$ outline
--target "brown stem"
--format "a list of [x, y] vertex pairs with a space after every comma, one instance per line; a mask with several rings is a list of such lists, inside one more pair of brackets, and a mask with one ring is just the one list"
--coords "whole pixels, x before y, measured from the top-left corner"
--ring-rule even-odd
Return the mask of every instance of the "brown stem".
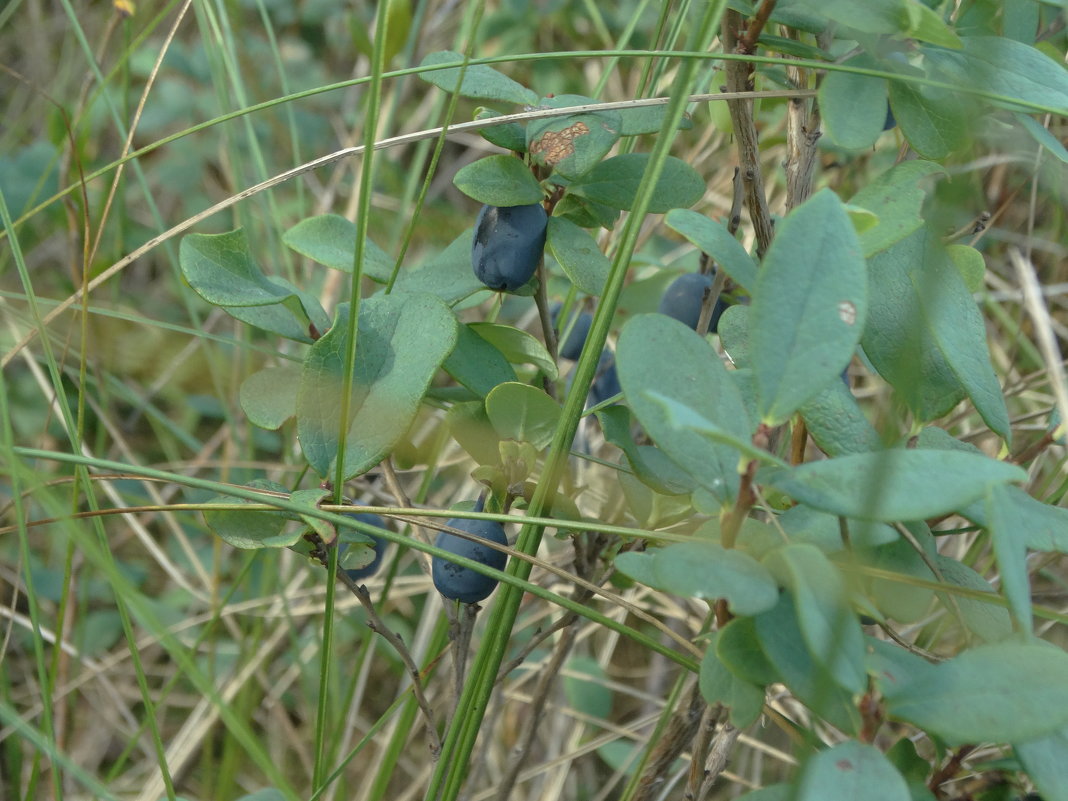
[[697, 333], [703, 336], [708, 333], [709, 328], [716, 304], [726, 284], [727, 278], [726, 272], [721, 269], [716, 272], [712, 285], [705, 291], [696, 329]]
[[965, 758], [976, 748], [972, 745], [963, 745], [956, 751], [943, 767], [934, 774], [928, 783], [928, 787], [938, 799], [946, 798], [946, 794], [941, 789], [941, 785], [952, 778], [958, 773]]
[[652, 753], [645, 771], [638, 783], [635, 792], [632, 796], [633, 801], [649, 801], [661, 792], [663, 778], [672, 765], [692, 741], [698, 732], [706, 705], [695, 682], [685, 709], [674, 715]]
[[693, 797], [693, 801], [701, 801], [707, 796], [715, 782], [725, 769], [730, 752], [741, 733], [740, 729], [736, 728], [729, 723], [724, 722], [714, 737], [707, 755], [704, 761], [703, 778], [699, 787]]
[[[819, 106], [814, 98], [809, 104], [808, 99], [792, 98], [787, 107], [787, 155], [783, 165], [786, 176], [787, 197], [786, 202], [787, 211], [803, 203], [811, 195], [813, 174], [818, 156], [817, 142], [821, 135]], [[787, 75], [794, 87], [806, 87], [809, 81], [808, 70], [797, 67], [787, 66]], [[787, 32], [793, 38], [797, 39], [797, 33], [791, 29]]]
[[[738, 143], [740, 170], [746, 194], [746, 202], [757, 238], [757, 254], [760, 258], [770, 245], [773, 235], [773, 228], [767, 203], [760, 164], [758, 140], [751, 101], [731, 100], [727, 102]], [[753, 87], [751, 78], [752, 64], [741, 61], [729, 61], [725, 66], [728, 92], [751, 91]], [[726, 51], [736, 53], [744, 53], [743, 44], [738, 35], [742, 25], [742, 17], [737, 11], [728, 10], [723, 17], [722, 36]]]
[[805, 451], [807, 444], [807, 428], [804, 421], [799, 416], [792, 432], [791, 441], [790, 464], [795, 465], [803, 463]]
[[[546, 284], [547, 276], [543, 259], [539, 264], [537, 270], [538, 287], [535, 295], [535, 299], [546, 347], [554, 363], [559, 362], [557, 337], [552, 322], [547, 295]], [[554, 383], [545, 376], [543, 383], [545, 390], [552, 398], [556, 400], [556, 388]]]
[[754, 52], [760, 35], [776, 5], [778, 0], [763, 0], [747, 27], [745, 34], [741, 38], [738, 45], [738, 51], [749, 54]]
[[753, 490], [753, 481], [758, 465], [757, 460], [753, 459], [748, 462], [742, 477], [737, 497], [734, 504], [724, 517], [721, 524], [721, 545], [726, 549], [734, 548], [738, 534], [756, 499]]
[[740, 224], [741, 218], [741, 211], [744, 204], [745, 192], [745, 186], [741, 179], [741, 173], [740, 168], [735, 167], [732, 182], [732, 201], [728, 223], [728, 231], [734, 237]]

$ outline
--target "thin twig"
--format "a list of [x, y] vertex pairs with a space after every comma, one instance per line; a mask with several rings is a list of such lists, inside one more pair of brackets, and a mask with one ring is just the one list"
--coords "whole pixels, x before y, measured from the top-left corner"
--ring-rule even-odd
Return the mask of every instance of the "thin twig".
[[710, 287], [705, 291], [696, 329], [697, 333], [703, 336], [707, 334], [716, 305], [721, 295], [727, 280], [727, 276], [725, 270], [718, 270]]
[[413, 693], [425, 719], [430, 752], [433, 759], [437, 759], [441, 749], [441, 742], [438, 734], [433, 711], [424, 692], [419, 669], [401, 637], [384, 624], [377, 612], [366, 588], [352, 579], [343, 571], [338, 571], [337, 578], [352, 592], [362, 605], [368, 617], [367, 625], [370, 629], [384, 638], [400, 657], [405, 666], [412, 684]]

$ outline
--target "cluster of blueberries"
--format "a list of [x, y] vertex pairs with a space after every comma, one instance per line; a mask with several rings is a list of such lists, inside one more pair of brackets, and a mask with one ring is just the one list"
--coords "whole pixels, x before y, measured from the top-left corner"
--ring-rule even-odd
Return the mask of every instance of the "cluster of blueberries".
[[[507, 292], [515, 291], [529, 282], [542, 258], [546, 238], [547, 216], [541, 203], [510, 207], [483, 206], [478, 216], [472, 248], [472, 264], [475, 276], [490, 289]], [[434, 557], [432, 561], [432, 577], [436, 588], [446, 598], [469, 604], [479, 603], [489, 596], [497, 584], [496, 580], [450, 561]], [[680, 275], [667, 289], [661, 299], [658, 310], [696, 330], [705, 294], [712, 284], [712, 276], [698, 273]], [[436, 536], [435, 547], [500, 570], [506, 566], [506, 554], [478, 542], [443, 531]], [[621, 393], [613, 352], [606, 348], [600, 358], [597, 375], [590, 391], [590, 404], [598, 404]], [[559, 347], [559, 357], [573, 361], [579, 359], [594, 319], [591, 313], [583, 311], [578, 314]], [[506, 546], [508, 541], [502, 525], [496, 521], [453, 518], [445, 526], [465, 532], [478, 539]], [[372, 535], [373, 560], [365, 566], [344, 571], [354, 582], [373, 576], [382, 564], [387, 542]], [[347, 513], [350, 518], [380, 528], [385, 527], [382, 517], [369, 513]], [[727, 303], [721, 296], [713, 309], [709, 330], [714, 333]], [[561, 307], [558, 303], [553, 310], [553, 324], [557, 326]], [[483, 502], [480, 498], [474, 511], [481, 511]], [[342, 543], [341, 557], [348, 543]]]
[[[513, 291], [527, 284], [533, 276], [542, 257], [548, 221], [545, 209], [540, 203], [509, 207], [483, 206], [477, 218], [472, 249], [472, 265], [475, 275], [485, 286], [496, 291]], [[699, 273], [683, 274], [671, 284], [660, 300], [659, 310], [696, 330], [705, 292], [712, 284], [712, 276]], [[590, 389], [590, 402], [597, 405], [621, 392], [612, 351], [606, 349], [601, 355], [595, 380]], [[559, 356], [569, 360], [577, 360], [585, 344], [592, 321], [591, 313], [581, 312], [559, 348]], [[727, 305], [723, 298], [719, 298], [713, 311], [709, 331], [716, 332], [719, 319]], [[553, 311], [553, 323], [557, 326], [560, 306], [556, 305]]]

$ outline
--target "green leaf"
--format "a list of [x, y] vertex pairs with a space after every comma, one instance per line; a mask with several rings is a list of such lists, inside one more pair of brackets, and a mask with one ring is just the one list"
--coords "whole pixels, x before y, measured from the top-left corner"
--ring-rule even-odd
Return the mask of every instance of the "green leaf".
[[919, 0], [907, 0], [906, 9], [908, 20], [908, 35], [912, 38], [948, 48], [959, 49], [963, 46], [960, 39], [939, 14]]
[[1068, 751], [1068, 725], [1052, 733], [1040, 738], [1012, 744], [1017, 756], [1045, 801], [1068, 801], [1068, 760], [1064, 759]]
[[1031, 46], [1008, 38], [991, 36], [963, 37], [963, 52], [946, 51], [942, 53], [938, 64], [962, 84], [1023, 101], [1062, 115], [1068, 114], [1068, 75], [1063, 66]]
[[781, 423], [839, 375], [850, 361], [865, 325], [868, 305], [867, 271], [857, 235], [836, 194], [824, 189], [789, 214], [781, 223], [760, 271], [750, 313], [751, 357], [762, 417], [769, 424]]
[[486, 413], [499, 438], [528, 442], [540, 450], [546, 448], [552, 441], [561, 413], [561, 406], [543, 391], [529, 385], [516, 382], [508, 382], [498, 386], [486, 396]]
[[[537, 102], [537, 94], [487, 65], [468, 65], [464, 73], [458, 91], [460, 95], [476, 99], [504, 101], [519, 104], [533, 104]], [[422, 79], [450, 93], [456, 91], [462, 69], [458, 67], [419, 73]], [[461, 62], [465, 59], [462, 54], [452, 51], [438, 51], [426, 55], [420, 66], [427, 67], [456, 62]]]
[[826, 387], [800, 408], [800, 413], [814, 442], [829, 456], [840, 456], [852, 453], [863, 453], [878, 450], [883, 446], [880, 436], [864, 414], [852, 393], [841, 381], [831, 381]]
[[866, 258], [886, 249], [923, 226], [921, 211], [926, 195], [925, 185], [930, 182], [924, 180], [931, 175], [945, 171], [939, 164], [921, 160], [911, 160], [895, 166], [879, 175], [849, 200], [850, 205], [862, 207], [874, 213], [878, 218], [878, 225], [861, 232], [860, 237], [863, 253]]
[[474, 401], [453, 404], [446, 414], [446, 424], [453, 439], [480, 465], [495, 465], [500, 461], [499, 440], [486, 414], [483, 401]]
[[252, 374], [243, 381], [239, 393], [240, 403], [250, 421], [255, 425], [264, 429], [275, 430], [296, 414], [298, 388], [302, 369], [295, 365], [284, 365], [279, 367], [269, 367]]
[[756, 616], [753, 620], [762, 650], [782, 681], [805, 705], [837, 727], [848, 733], [857, 732], [860, 722], [859, 715], [850, 693], [836, 683], [832, 676], [818, 663], [814, 661], [798, 628], [798, 615], [792, 596], [785, 592], [773, 609]]
[[1007, 439], [1011, 432], [1001, 388], [989, 360], [984, 320], [962, 279], [947, 257], [944, 247], [926, 227], [868, 261], [873, 303], [863, 341], [864, 350], [874, 366], [893, 387], [921, 423], [945, 415], [967, 392], [980, 414], [993, 431]]
[[727, 229], [724, 225], [690, 209], [672, 209], [665, 217], [665, 223], [683, 236], [702, 251], [707, 254], [737, 283], [752, 294], [756, 286], [758, 270], [757, 264], [741, 244]]
[[750, 351], [749, 321], [750, 307], [739, 304], [727, 307], [720, 318], [717, 329], [722, 345], [730, 360], [738, 369], [750, 368], [751, 362], [749, 355]]
[[862, 632], [848, 601], [844, 584], [838, 571], [818, 548], [809, 544], [790, 544], [777, 549], [764, 558], [763, 565], [792, 593], [802, 636], [813, 659], [829, 672], [843, 688], [858, 694], [864, 691], [867, 683]]
[[1026, 480], [1026, 472], [1018, 466], [965, 452], [898, 449], [848, 455], [799, 465], [792, 468], [771, 467], [761, 470], [757, 480], [771, 485], [800, 501], [823, 511], [858, 519], [888, 522], [903, 520], [922, 520], [957, 510], [982, 497], [987, 487], [996, 484]]
[[690, 495], [696, 487], [695, 481], [659, 449], [655, 446], [637, 445], [632, 434], [633, 425], [631, 411], [623, 405], [617, 404], [600, 409], [596, 414], [606, 441], [623, 450], [636, 477], [656, 493], [663, 495]]
[[970, 113], [960, 96], [943, 89], [925, 86], [916, 86], [900, 81], [891, 82], [889, 91], [891, 107], [903, 135], [912, 147], [925, 158], [933, 160], [943, 159], [952, 152], [963, 149], [970, 140]]
[[[749, 440], [749, 422], [739, 393], [716, 354], [705, 340], [684, 324], [661, 314], [644, 314], [633, 317], [623, 328], [618, 341], [616, 356], [619, 379], [632, 410], [656, 444], [703, 487], [725, 502], [733, 498], [738, 484], [738, 453], [732, 448], [695, 436], [689, 431], [678, 428], [662, 402], [648, 396], [647, 389], [654, 386], [662, 397], [680, 403], [739, 439]], [[686, 364], [686, 370], [677, 369]]]
[[960, 511], [967, 517], [990, 532], [1005, 594], [1014, 615], [1028, 630], [1031, 626], [1031, 592], [1026, 557], [1026, 549], [1050, 552], [1068, 553], [1068, 510], [1043, 503], [1015, 486], [996, 486], [989, 489], [984, 502], [973, 503]]
[[[507, 150], [522, 153], [526, 152], [526, 132], [524, 127], [518, 123], [510, 122], [479, 129], [479, 134], [492, 144]], [[482, 108], [476, 114], [474, 119], [492, 119], [503, 115], [492, 110]]]
[[513, 364], [529, 363], [534, 365], [550, 380], [555, 381], [559, 376], [557, 366], [540, 340], [528, 333], [511, 326], [489, 323], [472, 323], [468, 325], [472, 331], [487, 341]]
[[263, 319], [275, 326], [267, 329], [301, 341], [312, 341], [308, 334], [310, 324], [324, 332], [331, 322], [314, 297], [297, 289], [283, 279], [267, 277], [253, 260], [244, 231], [237, 229], [223, 234], [190, 234], [183, 238], [179, 251], [180, 266], [184, 277], [195, 292], [208, 302], [222, 307], [235, 316], [234, 308], [276, 306], [286, 309], [284, 313], [275, 309], [275, 316], [260, 318], [253, 312], [251, 319]]
[[[642, 182], [649, 159], [649, 154], [630, 153], [613, 157], [601, 162], [577, 182], [571, 183], [569, 190], [590, 200], [613, 208], [627, 210], [631, 209], [639, 186]], [[653, 213], [663, 213], [672, 209], [692, 206], [704, 195], [704, 180], [690, 165], [678, 158], [669, 156], [653, 191], [648, 212]]]
[[[818, 92], [819, 108], [826, 131], [833, 143], [843, 148], [854, 150], [870, 149], [883, 131], [886, 115], [886, 80], [842, 71], [829, 71], [820, 84]], [[871, 67], [871, 59], [863, 58], [844, 62], [849, 65]]]
[[[622, 118], [617, 111], [606, 110], [595, 112], [586, 112], [529, 121], [526, 132], [528, 150], [534, 163], [551, 168], [558, 174], [572, 180], [579, 178], [600, 162], [618, 140], [622, 126]], [[562, 108], [595, 103], [592, 99], [577, 95], [559, 95], [541, 100], [541, 105], [553, 108]]]
[[765, 691], [763, 687], [740, 679], [721, 663], [715, 654], [715, 641], [719, 635], [717, 631], [702, 660], [699, 675], [699, 685], [702, 696], [709, 704], [722, 703], [730, 709], [730, 720], [737, 728], [744, 728], [755, 723], [761, 714], [765, 698]]
[[[303, 220], [288, 230], [283, 236], [283, 242], [293, 250], [323, 265], [351, 274], [353, 270], [353, 259], [356, 246], [357, 226], [349, 220], [336, 214], [324, 214]], [[389, 280], [394, 266], [393, 260], [374, 242], [367, 238], [364, 245], [364, 257], [363, 274], [383, 284]]]
[[457, 342], [452, 352], [442, 365], [443, 369], [464, 386], [483, 397], [499, 384], [516, 380], [516, 374], [504, 355], [485, 339], [472, 331], [468, 325], [459, 325]]
[[907, 22], [907, 15], [905, 9], [905, 0], [869, 0], [861, 4], [848, 0], [796, 0], [790, 4], [790, 10], [806, 12], [822, 18], [833, 20], [839, 24], [863, 33], [884, 34], [904, 32]]
[[[667, 105], [657, 105], [655, 106], [642, 106], [617, 110], [622, 120], [621, 136], [632, 136], [644, 134], [656, 134], [661, 130], [667, 109]], [[688, 130], [693, 128], [693, 123], [688, 117], [684, 117], [679, 123], [679, 130]]]
[[717, 634], [714, 643], [717, 659], [736, 676], [744, 681], [760, 686], [764, 686], [780, 681], [780, 675], [768, 659], [761, 646], [753, 617], [739, 617], [732, 620]]
[[598, 661], [590, 656], [574, 655], [568, 659], [563, 671], [564, 679], [564, 693], [570, 707], [594, 719], [606, 719], [611, 715], [613, 698], [612, 690], [608, 685], [608, 677]]
[[552, 255], [578, 290], [592, 296], [599, 296], [606, 282], [610, 268], [610, 263], [597, 244], [596, 240], [586, 231], [567, 219], [555, 216], [549, 218], [546, 244]]
[[981, 253], [973, 247], [959, 244], [952, 244], [947, 246], [947, 254], [960, 275], [968, 292], [974, 295], [982, 290], [985, 284], [985, 261]]
[[[238, 511], [205, 509], [203, 513], [206, 525], [218, 536], [233, 547], [241, 549], [273, 548], [288, 547], [301, 539], [301, 529], [293, 527], [283, 532], [289, 519], [283, 511]], [[257, 478], [247, 484], [248, 488], [285, 494], [288, 498], [288, 489], [278, 484]], [[250, 504], [255, 502], [230, 496], [218, 495], [210, 500], [209, 504]]]
[[910, 801], [911, 797], [907, 783], [890, 761], [875, 747], [852, 740], [834, 746], [811, 757], [805, 764], [798, 783], [797, 801], [855, 801], [862, 798], [866, 801]]
[[1046, 150], [1063, 163], [1068, 163], [1068, 149], [1045, 127], [1032, 117], [1018, 112], [1015, 117], [1024, 129]]
[[705, 541], [679, 543], [640, 552], [627, 552], [619, 554], [614, 562], [618, 570], [650, 586], [677, 595], [708, 600], [727, 599], [729, 607], [736, 615], [753, 615], [773, 607], [778, 602], [778, 588], [770, 573], [753, 558], [735, 549], [728, 550], [717, 544]]
[[[346, 436], [344, 475], [347, 479], [366, 471], [383, 459], [403, 436], [414, 419], [433, 375], [454, 347], [458, 334], [456, 317], [440, 299], [430, 295], [405, 293], [364, 298], [360, 307], [353, 387], [342, 387], [349, 311], [347, 304], [340, 305], [334, 328], [314, 344], [306, 357], [298, 396], [298, 437], [309, 464], [320, 476], [330, 476], [341, 436]], [[339, 428], [342, 392], [350, 392], [349, 419]]]
[[[955, 559], [937, 553], [933, 558], [944, 580], [950, 584], [989, 594], [992, 600], [986, 601], [963, 595], [955, 598], [955, 603], [968, 630], [986, 642], [994, 642], [1006, 639], [1013, 634], [1013, 627], [1008, 613], [1004, 606], [997, 604], [1000, 599], [988, 581], [975, 571]], [[1031, 625], [1029, 616], [1026, 620], [1026, 625]]]
[[952, 744], [983, 742], [1023, 742], [1054, 733], [1068, 722], [1068, 654], [1052, 646], [1013, 641], [979, 646], [937, 665], [917, 665], [908, 672], [878, 673], [889, 715], [914, 724]]
[[491, 155], [473, 162], [460, 169], [453, 178], [454, 185], [463, 193], [481, 203], [499, 207], [508, 207], [534, 204], [542, 201], [543, 193], [540, 185], [522, 159], [507, 155]]
[[473, 228], [463, 232], [439, 254], [424, 266], [416, 270], [401, 272], [394, 288], [394, 294], [403, 292], [432, 294], [453, 305], [480, 292], [491, 293], [473, 273], [471, 253], [473, 234]]

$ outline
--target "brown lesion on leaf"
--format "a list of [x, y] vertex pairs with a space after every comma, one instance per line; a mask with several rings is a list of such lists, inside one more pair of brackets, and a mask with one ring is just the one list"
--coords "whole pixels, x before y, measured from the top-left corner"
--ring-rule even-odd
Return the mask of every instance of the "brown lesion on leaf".
[[574, 154], [574, 140], [580, 136], [590, 134], [589, 127], [583, 122], [579, 121], [559, 131], [548, 131], [530, 144], [529, 151], [534, 156], [540, 156], [543, 163], [550, 166], [557, 164], [569, 156]]

